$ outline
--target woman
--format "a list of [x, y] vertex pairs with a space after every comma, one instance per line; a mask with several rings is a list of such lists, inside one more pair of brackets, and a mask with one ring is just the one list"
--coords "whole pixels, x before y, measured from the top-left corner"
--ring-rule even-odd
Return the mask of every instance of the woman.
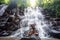
[[35, 38], [36, 40], [40, 40], [39, 35], [38, 37], [38, 32], [35, 27], [37, 25], [35, 24], [31, 24], [30, 27], [31, 27], [29, 33], [28, 31], [28, 36], [32, 37], [30, 38]]

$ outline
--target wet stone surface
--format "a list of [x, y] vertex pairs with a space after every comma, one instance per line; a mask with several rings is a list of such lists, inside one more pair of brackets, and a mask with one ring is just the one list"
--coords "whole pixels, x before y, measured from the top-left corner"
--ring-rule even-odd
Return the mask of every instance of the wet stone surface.
[[[16, 7], [13, 7], [13, 9], [10, 9], [10, 8], [12, 5], [9, 5], [10, 7], [9, 7], [5, 9], [5, 12], [4, 11], [2, 16], [0, 16], [0, 37], [8, 36], [10, 35], [19, 28], [20, 28], [20, 24], [19, 23], [20, 23], [20, 18], [18, 16], [19, 15], [19, 10], [18, 9], [16, 9]], [[2, 7], [0, 7], [1, 9]], [[16, 11], [18, 11], [16, 12]], [[22, 11], [22, 12], [24, 12]], [[16, 6], [16, 5], [15, 6]], [[22, 9], [21, 9], [22, 10]], [[15, 13], [15, 14], [14, 13]], [[17, 14], [16, 13], [17, 13]], [[23, 15], [23, 14], [22, 15]]]

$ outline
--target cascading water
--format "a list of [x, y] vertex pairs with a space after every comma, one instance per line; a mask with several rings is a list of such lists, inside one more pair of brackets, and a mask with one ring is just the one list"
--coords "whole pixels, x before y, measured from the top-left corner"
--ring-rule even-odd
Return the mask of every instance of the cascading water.
[[16, 31], [13, 33], [12, 34], [10, 37], [19, 37], [23, 38], [24, 36], [23, 37], [24, 33], [24, 32], [28, 31], [30, 27], [30, 24], [34, 24], [35, 23], [36, 24], [35, 28], [36, 28], [37, 31], [38, 29], [39, 35], [40, 38], [44, 38], [49, 37], [46, 31], [45, 32], [45, 28], [49, 28], [47, 27], [50, 25], [46, 24], [47, 22], [45, 19], [44, 15], [42, 14], [41, 9], [40, 7], [33, 8], [29, 7], [27, 7], [26, 9], [25, 7], [24, 16], [23, 15], [22, 19], [20, 23], [21, 28], [20, 28]]

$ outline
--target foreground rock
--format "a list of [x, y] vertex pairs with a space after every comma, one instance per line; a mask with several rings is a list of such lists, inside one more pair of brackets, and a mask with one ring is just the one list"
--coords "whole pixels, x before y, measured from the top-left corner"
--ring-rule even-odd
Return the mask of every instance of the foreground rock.
[[[5, 37], [7, 38], [0, 38], [0, 40], [33, 40], [31, 39], [36, 40], [33, 38], [21, 38], [23, 39], [17, 38], [9, 38]], [[41, 38], [41, 40], [60, 40], [60, 39], [48, 38]]]

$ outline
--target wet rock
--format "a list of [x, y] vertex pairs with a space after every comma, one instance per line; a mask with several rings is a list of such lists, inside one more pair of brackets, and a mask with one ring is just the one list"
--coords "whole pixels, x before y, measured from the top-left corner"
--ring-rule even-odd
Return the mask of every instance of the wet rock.
[[23, 38], [20, 40], [37, 40], [34, 38]]
[[10, 35], [10, 32], [9, 32], [5, 30], [4, 30], [0, 32], [0, 37], [6, 36]]
[[[11, 9], [8, 7], [5, 11], [1, 17], [0, 15], [0, 36], [7, 36], [11, 35], [11, 33], [15, 31], [19, 28], [20, 28], [19, 23], [20, 23], [20, 19], [13, 13], [17, 13], [14, 11], [12, 11], [13, 9], [16, 10], [14, 9], [15, 7], [12, 9]], [[9, 9], [8, 10], [8, 8], [9, 8]]]
[[60, 26], [60, 21], [52, 21], [52, 26]]
[[60, 26], [60, 21], [55, 22], [57, 23], [57, 26]]
[[3, 15], [5, 11], [8, 6], [4, 4], [0, 5], [0, 16], [2, 16]]
[[54, 20], [52, 23], [52, 26], [57, 26], [57, 24]]
[[56, 33], [50, 32], [52, 33], [49, 33], [51, 37], [55, 38], [59, 38], [60, 40], [60, 33]]
[[19, 15], [23, 16], [24, 14], [24, 8], [23, 7], [19, 7], [19, 12], [20, 14]]
[[45, 16], [45, 19], [50, 20], [50, 16]]
[[60, 18], [56, 18], [55, 21], [60, 21]]

